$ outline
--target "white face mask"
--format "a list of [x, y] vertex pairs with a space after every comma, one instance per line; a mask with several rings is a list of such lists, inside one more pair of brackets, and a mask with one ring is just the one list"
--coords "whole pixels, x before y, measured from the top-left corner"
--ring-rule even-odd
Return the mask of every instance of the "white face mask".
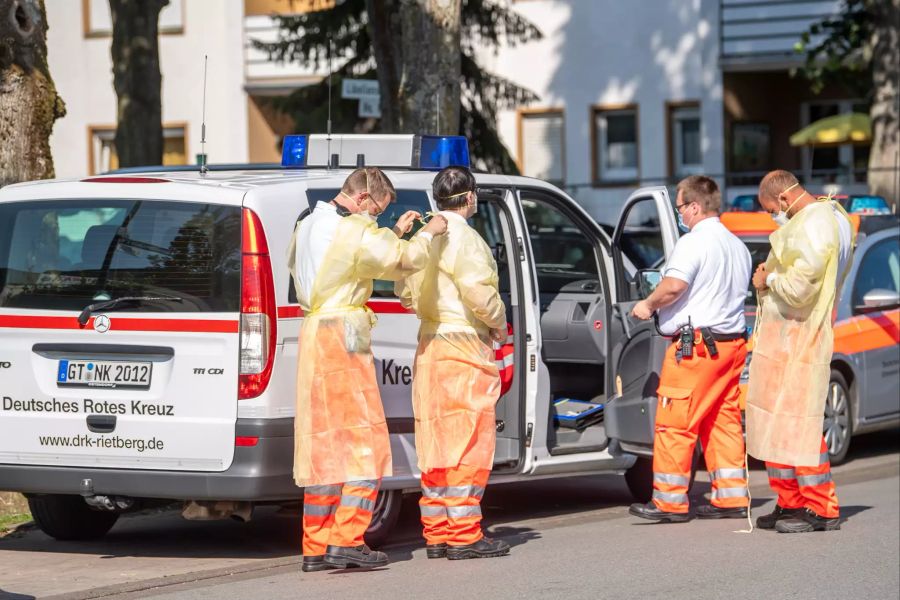
[[[779, 227], [786, 225], [790, 219], [788, 213], [799, 200], [805, 196], [807, 192], [804, 191], [804, 193], [797, 197], [793, 203], [789, 206], [787, 210], [782, 210], [772, 216], [772, 218]], [[781, 193], [779, 197], [799, 185], [799, 182], [790, 186]]]
[[772, 215], [772, 218], [779, 227], [786, 225], [789, 221], [789, 217], [785, 211], [780, 211], [779, 213]]

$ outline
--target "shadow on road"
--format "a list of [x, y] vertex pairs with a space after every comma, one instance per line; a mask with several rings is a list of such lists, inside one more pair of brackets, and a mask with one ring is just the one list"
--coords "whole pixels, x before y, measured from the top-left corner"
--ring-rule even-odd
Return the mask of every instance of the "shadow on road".
[[6, 591], [0, 588], [0, 600], [35, 600], [36, 597], [31, 595], [18, 594], [16, 593]]

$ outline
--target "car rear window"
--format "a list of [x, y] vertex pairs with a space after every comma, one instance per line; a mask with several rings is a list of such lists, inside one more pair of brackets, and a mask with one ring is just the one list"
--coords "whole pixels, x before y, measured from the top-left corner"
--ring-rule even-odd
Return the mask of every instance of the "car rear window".
[[[767, 241], [745, 241], [751, 256], [752, 269], [755, 270], [760, 263], [765, 263], [771, 249], [771, 244]], [[757, 294], [751, 280], [748, 285], [746, 305], [753, 306], [757, 306]]]
[[93, 200], [74, 199], [0, 204], [0, 307], [41, 309], [78, 310], [93, 302], [127, 296], [178, 296], [182, 301], [153, 301], [128, 306], [129, 311], [204, 312], [233, 312], [239, 310], [240, 296], [241, 234], [240, 207], [198, 203], [145, 200]]

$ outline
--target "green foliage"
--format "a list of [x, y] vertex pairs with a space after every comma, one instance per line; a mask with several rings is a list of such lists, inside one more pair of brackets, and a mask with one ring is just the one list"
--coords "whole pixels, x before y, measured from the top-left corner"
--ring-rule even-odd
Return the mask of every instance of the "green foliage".
[[885, 0], [844, 0], [840, 13], [812, 25], [809, 30], [803, 33], [800, 41], [795, 44], [795, 52], [805, 55], [805, 64], [796, 72], [808, 80], [814, 93], [819, 94], [827, 85], [838, 85], [862, 97], [870, 97], [872, 90], [872, 59], [867, 45], [874, 28], [874, 16], [871, 3]]
[[[476, 60], [476, 49], [498, 51], [501, 46], [513, 46], [542, 38], [542, 34], [535, 26], [510, 9], [507, 0], [463, 0], [461, 31], [461, 68], [462, 82], [460, 130], [469, 140], [473, 158], [480, 167], [507, 173], [518, 173], [515, 163], [495, 130], [498, 111], [528, 104], [538, 99], [534, 93], [485, 70]], [[278, 17], [279, 38], [275, 43], [252, 42], [254, 46], [267, 52], [271, 59], [283, 62], [296, 62], [311, 69], [328, 70], [330, 52], [334, 69], [332, 81], [332, 123], [334, 131], [359, 132], [378, 131], [378, 123], [372, 120], [362, 120], [357, 117], [357, 101], [340, 99], [341, 82], [344, 77], [373, 78], [378, 75], [372, 48], [365, 0], [347, 0], [330, 10]], [[328, 79], [320, 83], [300, 88], [286, 97], [271, 100], [277, 108], [292, 115], [298, 131], [320, 133], [326, 130], [328, 107]]]

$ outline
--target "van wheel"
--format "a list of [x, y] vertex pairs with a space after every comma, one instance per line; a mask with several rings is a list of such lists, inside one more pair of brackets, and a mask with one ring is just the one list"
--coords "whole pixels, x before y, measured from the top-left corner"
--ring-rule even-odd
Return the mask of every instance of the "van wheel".
[[[626, 483], [633, 498], [637, 501], [643, 503], [649, 502], [652, 498], [653, 486], [653, 471], [652, 467], [653, 461], [652, 457], [638, 457], [634, 465], [626, 471], [625, 476]], [[687, 490], [690, 492], [693, 486], [701, 455], [697, 450], [693, 458], [689, 485]]]
[[829, 386], [825, 404], [825, 411], [823, 425], [823, 432], [828, 450], [830, 463], [836, 465], [843, 463], [846, 459], [850, 446], [853, 425], [852, 421], [851, 398], [849, 388], [843, 375], [838, 371], [833, 369], [831, 372]]
[[370, 525], [365, 534], [366, 543], [373, 548], [383, 545], [387, 540], [399, 517], [402, 503], [402, 490], [380, 490], [376, 500], [373, 516]]
[[89, 540], [101, 538], [113, 527], [119, 517], [118, 513], [92, 510], [80, 496], [68, 495], [39, 495], [28, 497], [29, 508], [36, 524], [46, 534], [58, 540]]

